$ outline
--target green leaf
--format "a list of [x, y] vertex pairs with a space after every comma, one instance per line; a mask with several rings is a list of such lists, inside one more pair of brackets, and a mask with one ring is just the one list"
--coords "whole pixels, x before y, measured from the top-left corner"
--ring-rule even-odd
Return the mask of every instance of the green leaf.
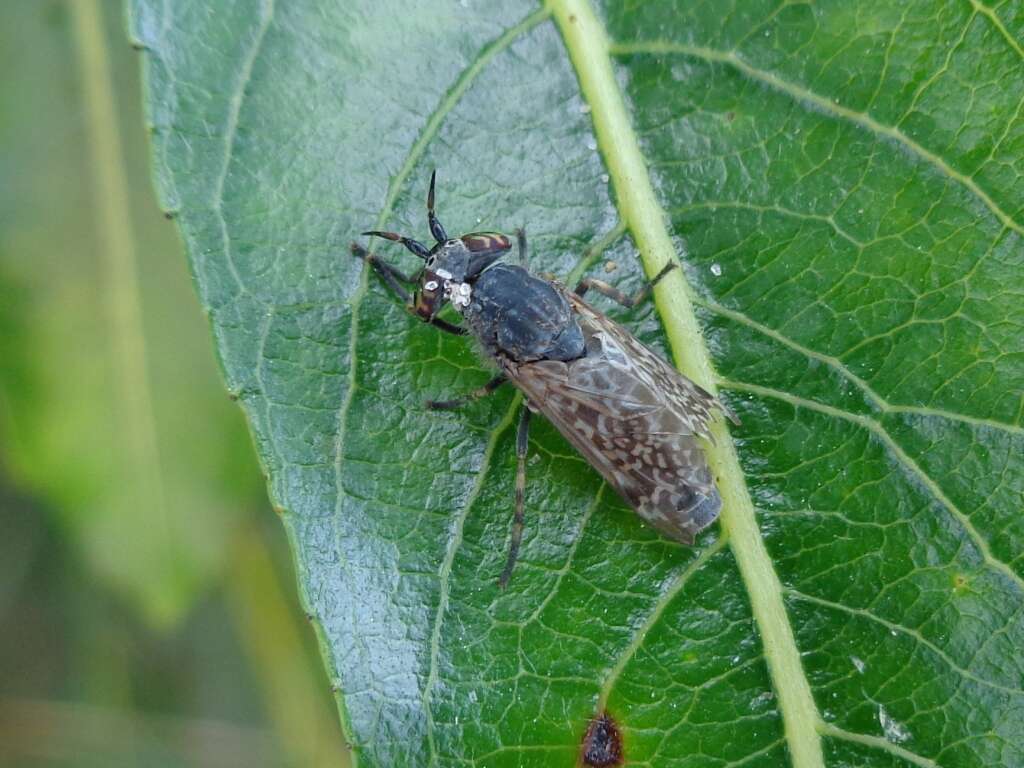
[[[592, 9], [585, 0], [489, 3], [238, 3], [214, 15], [202, 3], [134, 1], [132, 33], [144, 47], [157, 180], [165, 205], [177, 213], [232, 393], [243, 403], [294, 548], [301, 589], [319, 630], [347, 732], [364, 765], [574, 765], [591, 717], [606, 710], [622, 730], [627, 762], [664, 766], [979, 766], [1024, 764], [1024, 597], [1023, 248], [1022, 13], [979, 3], [643, 4]], [[468, 343], [419, 324], [346, 250], [359, 231], [377, 226], [423, 237], [425, 181], [439, 169], [438, 210], [449, 231], [529, 228], [534, 268], [564, 275], [614, 261], [609, 279], [628, 290], [672, 257], [685, 266], [658, 287], [655, 307], [611, 313], [726, 399], [743, 423], [708, 449], [725, 501], [721, 522], [686, 549], [651, 533], [543, 419], [531, 434], [525, 548], [508, 592], [496, 587], [509, 536], [517, 397], [504, 391], [452, 415], [425, 412], [422, 400], [465, 392], [489, 377]], [[388, 257], [409, 269], [413, 258], [390, 246]]]

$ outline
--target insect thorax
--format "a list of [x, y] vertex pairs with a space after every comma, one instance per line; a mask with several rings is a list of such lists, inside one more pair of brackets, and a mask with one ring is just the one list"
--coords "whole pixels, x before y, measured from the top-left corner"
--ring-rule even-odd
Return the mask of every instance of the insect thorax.
[[516, 362], [527, 362], [545, 359], [567, 361], [580, 358], [586, 353], [583, 334], [567, 299], [552, 283], [532, 275], [521, 267], [499, 263], [485, 271], [475, 282], [463, 313], [471, 330], [492, 356], [503, 355]]

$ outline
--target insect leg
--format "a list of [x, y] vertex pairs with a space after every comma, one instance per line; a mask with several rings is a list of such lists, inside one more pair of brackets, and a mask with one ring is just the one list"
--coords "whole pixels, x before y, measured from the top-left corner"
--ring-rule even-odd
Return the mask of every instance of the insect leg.
[[406, 302], [411, 301], [411, 294], [401, 283], [411, 283], [415, 281], [400, 271], [368, 252], [360, 245], [352, 242], [351, 247], [352, 254], [370, 264], [375, 271], [380, 276], [393, 292]]
[[385, 270], [400, 282], [410, 284], [415, 284], [419, 282], [419, 272], [415, 275], [408, 275], [397, 268], [374, 255], [369, 254], [360, 244], [353, 243], [351, 247], [354, 255], [366, 261], [370, 262], [379, 273], [381, 269]]
[[517, 469], [515, 481], [515, 507], [508, 555], [506, 564], [498, 580], [499, 588], [506, 588], [517, 560], [524, 526], [524, 506], [526, 479], [526, 461], [528, 446], [529, 425], [531, 412], [528, 407], [523, 407], [517, 431], [516, 447]]
[[437, 218], [434, 211], [435, 187], [436, 170], [432, 171], [427, 199], [428, 222], [431, 233], [437, 242], [441, 243], [448, 239], [445, 230]]
[[520, 265], [526, 268], [528, 265], [528, 248], [525, 230], [526, 229], [521, 227], [516, 230], [515, 236], [516, 235]]
[[376, 230], [372, 230], [361, 233], [364, 235], [380, 237], [392, 241], [401, 243], [405, 248], [425, 261], [429, 259], [430, 253], [424, 245], [413, 239], [405, 237], [396, 233]]
[[[412, 299], [411, 293], [400, 283], [404, 282], [411, 283], [416, 281], [374, 255], [369, 253], [360, 245], [352, 242], [351, 247], [352, 254], [370, 264], [375, 271], [394, 293], [398, 296], [408, 305]], [[466, 335], [466, 329], [442, 319], [435, 317], [428, 322], [441, 330], [456, 335]]]
[[577, 285], [574, 292], [581, 297], [591, 288], [626, 307], [633, 307], [645, 300], [655, 285], [669, 272], [677, 266], [674, 262], [668, 262], [656, 276], [642, 287], [633, 297], [623, 293], [612, 286], [600, 280], [593, 278], [583, 278]]
[[481, 387], [462, 397], [444, 401], [434, 400], [430, 400], [426, 401], [426, 408], [433, 410], [456, 410], [476, 400], [491, 394], [507, 380], [504, 374], [500, 374], [494, 377]]
[[434, 317], [428, 322], [439, 329], [451, 334], [462, 336], [467, 335], [467, 329], [449, 322], [441, 318]]

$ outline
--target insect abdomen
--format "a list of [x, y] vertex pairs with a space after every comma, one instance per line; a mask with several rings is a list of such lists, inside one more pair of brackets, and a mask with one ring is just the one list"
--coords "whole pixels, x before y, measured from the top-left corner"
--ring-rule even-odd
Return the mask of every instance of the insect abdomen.
[[699, 439], [706, 436], [711, 410], [719, 407], [715, 398], [676, 371], [623, 328], [574, 297], [575, 315], [586, 342], [586, 355], [571, 361], [542, 360], [504, 369], [511, 380], [524, 392], [533, 406], [545, 415], [645, 520], [670, 537], [691, 545], [696, 534], [716, 519], [722, 504]]

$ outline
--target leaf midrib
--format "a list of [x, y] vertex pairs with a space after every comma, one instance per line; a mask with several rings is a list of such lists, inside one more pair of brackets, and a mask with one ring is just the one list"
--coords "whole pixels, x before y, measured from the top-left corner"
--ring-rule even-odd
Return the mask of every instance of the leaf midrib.
[[[731, 437], [720, 419], [711, 427], [716, 444], [706, 452], [723, 498], [721, 522], [745, 584], [784, 721], [785, 733], [795, 768], [824, 766], [819, 725], [820, 720], [783, 602], [782, 587], [760, 534], [746, 483]], [[552, 10], [592, 114], [597, 139], [616, 190], [618, 206], [635, 239], [647, 274], [655, 275], [665, 263], [678, 260], [665, 223], [665, 213], [655, 195], [649, 173], [611, 64], [609, 42], [603, 27], [586, 0], [549, 0], [548, 7]], [[716, 378], [681, 270], [676, 269], [660, 282], [655, 291], [655, 301], [679, 369], [713, 392]]]

